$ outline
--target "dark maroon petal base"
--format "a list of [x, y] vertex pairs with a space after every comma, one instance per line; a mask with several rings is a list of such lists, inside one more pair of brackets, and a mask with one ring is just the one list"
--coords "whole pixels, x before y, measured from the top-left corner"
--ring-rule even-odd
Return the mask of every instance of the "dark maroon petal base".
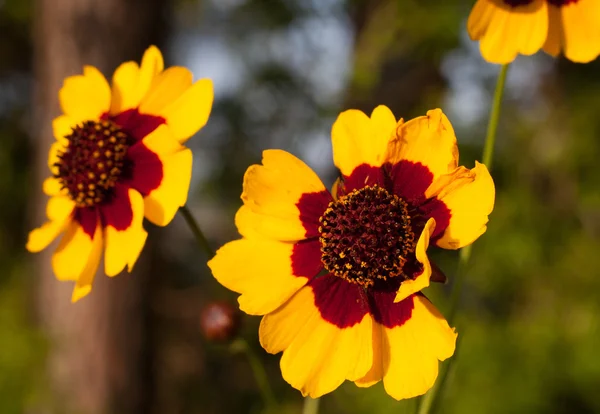
[[83, 230], [85, 234], [89, 235], [92, 240], [94, 236], [97, 224], [98, 216], [98, 211], [97, 207], [92, 207], [88, 208], [76, 208], [75, 210], [73, 219], [81, 225]]
[[163, 166], [159, 156], [149, 149], [141, 141], [130, 147], [127, 153], [127, 157], [129, 161], [130, 168], [128, 176], [124, 180], [125, 184], [137, 190], [144, 196], [148, 195], [152, 191], [160, 186], [163, 178]]
[[312, 280], [309, 285], [313, 289], [315, 305], [318, 309], [323, 319], [340, 328], [349, 328], [360, 322], [366, 314], [370, 313], [375, 321], [386, 327], [390, 328], [401, 326], [410, 319], [414, 306], [413, 295], [397, 303], [393, 303], [397, 291], [379, 291], [372, 289], [367, 289], [334, 276], [326, 275]]
[[422, 164], [404, 160], [392, 166], [386, 164], [385, 168], [388, 169], [393, 183], [392, 191], [396, 194], [412, 205], [420, 205], [425, 199], [425, 193], [433, 181], [433, 175], [427, 167]]
[[291, 259], [292, 263], [292, 271], [295, 276], [303, 276], [311, 279], [319, 274], [323, 266], [321, 262], [320, 242], [316, 239], [311, 240], [307, 240], [296, 243], [294, 246]]
[[377, 185], [399, 196], [409, 203], [415, 205], [424, 201], [426, 191], [433, 181], [433, 175], [425, 165], [404, 160], [394, 165], [388, 163], [380, 167], [376, 167], [365, 164], [356, 167], [350, 176], [344, 176], [342, 184], [338, 190], [338, 197], [349, 193], [356, 189], [360, 189], [366, 186], [373, 186]]
[[110, 202], [105, 203], [99, 206], [101, 217], [103, 227], [111, 226], [117, 230], [125, 230], [129, 228], [133, 220], [133, 210], [128, 192], [128, 187], [124, 185], [117, 185], [115, 188], [114, 195]]
[[423, 216], [425, 218], [434, 218], [436, 222], [436, 225], [433, 233], [430, 238], [431, 242], [439, 240], [449, 225], [451, 217], [451, 212], [445, 203], [436, 198], [433, 198], [426, 201], [424, 204], [419, 207], [419, 211]]
[[329, 191], [325, 190], [324, 191], [313, 193], [306, 193], [302, 195], [300, 199], [296, 204], [297, 207], [300, 213], [300, 219], [306, 231], [305, 237], [308, 239], [314, 238], [319, 236], [318, 228], [319, 226], [319, 219], [325, 211], [330, 203], [333, 199]]
[[323, 319], [341, 328], [346, 328], [351, 327], [360, 322], [369, 311], [369, 305], [366, 292], [359, 285], [350, 283], [340, 278], [330, 275], [326, 275], [313, 279], [310, 283], [311, 288], [313, 289], [315, 305], [319, 310]]
[[337, 194], [338, 198], [355, 190], [360, 189], [366, 186], [373, 186], [377, 185], [388, 190], [391, 190], [391, 181], [389, 176], [384, 169], [365, 164], [362, 164], [354, 169], [354, 170], [350, 176], [344, 177], [338, 188], [338, 192]]
[[137, 141], [139, 141], [152, 132], [159, 126], [167, 122], [165, 119], [161, 117], [147, 114], [140, 114], [137, 108], [125, 111], [117, 115], [112, 117], [107, 114], [102, 115], [102, 119], [110, 119], [122, 128], [126, 133]]
[[368, 297], [371, 312], [375, 321], [388, 328], [391, 328], [401, 326], [411, 318], [414, 305], [414, 294], [397, 303], [393, 303], [397, 292], [381, 292], [373, 291]]

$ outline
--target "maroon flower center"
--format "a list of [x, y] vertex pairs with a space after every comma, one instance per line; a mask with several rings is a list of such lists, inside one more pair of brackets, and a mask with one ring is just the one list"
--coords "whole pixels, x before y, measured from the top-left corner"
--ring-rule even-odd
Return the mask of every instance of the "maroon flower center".
[[[512, 7], [522, 6], [527, 5], [533, 3], [534, 0], [503, 0], [504, 3]], [[555, 6], [559, 7], [564, 6], [571, 3], [575, 3], [579, 0], [547, 0], [548, 3]]]
[[114, 186], [122, 175], [127, 166], [125, 158], [129, 147], [134, 140], [112, 121], [108, 120], [100, 121], [87, 121], [73, 128], [72, 133], [64, 137], [69, 141], [64, 151], [58, 154], [59, 161], [55, 165], [59, 171], [54, 175], [68, 191], [70, 196], [75, 202], [78, 207], [92, 207], [108, 199], [113, 193]]
[[350, 282], [366, 287], [374, 286], [376, 280], [385, 280], [401, 277], [401, 281], [409, 277], [403, 273], [404, 266], [415, 251], [416, 243], [407, 204], [404, 200], [381, 187], [375, 185], [357, 189], [331, 202], [319, 220], [321, 224], [319, 228], [322, 258], [325, 269], [334, 275]]

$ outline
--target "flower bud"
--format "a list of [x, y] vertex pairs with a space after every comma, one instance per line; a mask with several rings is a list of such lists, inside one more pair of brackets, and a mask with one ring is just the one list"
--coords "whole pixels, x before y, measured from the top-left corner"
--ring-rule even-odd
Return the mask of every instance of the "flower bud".
[[241, 316], [237, 308], [226, 302], [220, 301], [215, 301], [207, 304], [202, 310], [200, 318], [200, 324], [203, 335], [210, 341], [224, 342], [232, 340], [237, 334], [240, 328]]

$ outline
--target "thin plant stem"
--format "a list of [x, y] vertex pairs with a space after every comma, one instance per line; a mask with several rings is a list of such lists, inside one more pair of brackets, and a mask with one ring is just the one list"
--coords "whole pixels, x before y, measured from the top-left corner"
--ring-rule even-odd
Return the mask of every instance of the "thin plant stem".
[[[507, 73], [509, 64], [506, 64], [501, 67], [498, 77], [494, 94], [482, 157], [482, 162], [490, 171], [492, 165], [494, 149], [498, 126]], [[460, 300], [464, 278], [470, 259], [472, 250], [472, 245], [468, 245], [461, 249], [459, 253], [459, 257], [455, 279], [451, 293], [448, 315], [448, 321], [451, 327], [454, 325], [456, 314]], [[430, 390], [421, 399], [417, 411], [418, 414], [428, 414], [434, 411], [446, 382], [449, 372], [452, 368], [458, 352], [458, 342], [455, 354], [442, 368], [438, 380]]]
[[303, 404], [302, 414], [317, 414], [319, 410], [319, 408], [320, 398], [314, 399], [308, 396], [304, 398], [304, 406]]
[[235, 352], [244, 353], [247, 358], [262, 397], [264, 403], [267, 408], [274, 408], [277, 404], [275, 395], [270, 385], [266, 371], [263, 365], [258, 357], [246, 341], [242, 338], [237, 338], [231, 345], [231, 349]]
[[482, 163], [486, 165], [489, 170], [491, 170], [495, 142], [500, 115], [501, 106], [504, 92], [504, 88], [509, 64], [506, 64], [502, 66], [498, 77], [491, 110], [489, 123], [488, 124], [486, 139], [483, 152]]
[[206, 253], [209, 258], [212, 258], [215, 254], [210, 245], [208, 241], [204, 235], [198, 223], [191, 213], [187, 206], [180, 207], [180, 211], [186, 221], [196, 240], [200, 248]]

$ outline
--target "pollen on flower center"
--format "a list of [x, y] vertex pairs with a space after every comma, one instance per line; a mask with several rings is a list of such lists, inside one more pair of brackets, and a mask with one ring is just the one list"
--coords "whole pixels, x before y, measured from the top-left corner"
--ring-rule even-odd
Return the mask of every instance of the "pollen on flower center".
[[87, 121], [73, 128], [72, 133], [66, 136], [68, 143], [64, 151], [58, 154], [59, 161], [55, 165], [58, 171], [55, 176], [68, 191], [70, 196], [75, 202], [78, 207], [90, 207], [100, 203], [112, 194], [113, 188], [127, 167], [125, 157], [132, 140], [121, 128], [111, 121], [104, 120], [102, 121]]
[[407, 204], [404, 200], [376, 185], [358, 189], [331, 202], [321, 218], [319, 230], [323, 265], [327, 271], [334, 275], [353, 283], [368, 287], [373, 285], [377, 279], [385, 280], [395, 277], [403, 277], [403, 268], [409, 256], [414, 253], [416, 243]]

